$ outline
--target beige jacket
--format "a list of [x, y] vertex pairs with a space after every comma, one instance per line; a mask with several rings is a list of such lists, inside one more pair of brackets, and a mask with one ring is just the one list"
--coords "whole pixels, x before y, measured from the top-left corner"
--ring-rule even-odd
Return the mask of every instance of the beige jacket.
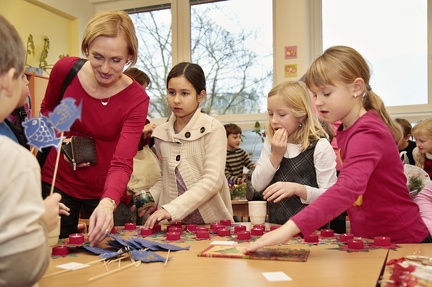
[[[232, 219], [232, 208], [229, 189], [225, 176], [226, 150], [227, 141], [226, 132], [222, 124], [214, 118], [202, 113], [200, 107], [195, 113], [186, 127], [176, 135], [173, 129], [176, 118], [173, 114], [167, 123], [158, 126], [153, 133], [157, 154], [161, 163], [162, 176], [150, 191], [159, 207], [169, 212], [173, 221], [180, 221], [192, 212], [198, 208], [201, 215], [206, 223], [218, 222], [223, 219]], [[178, 195], [175, 172], [177, 167], [188, 190], [182, 196]]]

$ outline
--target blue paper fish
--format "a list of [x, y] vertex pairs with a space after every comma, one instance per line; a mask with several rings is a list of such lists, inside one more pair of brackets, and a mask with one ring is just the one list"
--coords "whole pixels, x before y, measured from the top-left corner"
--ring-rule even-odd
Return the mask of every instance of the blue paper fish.
[[31, 118], [26, 118], [22, 124], [24, 128], [24, 132], [28, 140], [28, 144], [33, 146], [40, 151], [45, 147], [54, 146], [57, 150], [61, 139], [56, 136], [56, 134], [47, 117], [41, 116], [43, 117]]
[[49, 113], [49, 119], [53, 127], [59, 132], [69, 131], [72, 125], [77, 118], [81, 121], [82, 101], [78, 107], [75, 104], [76, 100], [72, 98], [64, 98], [60, 103], [54, 110], [53, 112]]

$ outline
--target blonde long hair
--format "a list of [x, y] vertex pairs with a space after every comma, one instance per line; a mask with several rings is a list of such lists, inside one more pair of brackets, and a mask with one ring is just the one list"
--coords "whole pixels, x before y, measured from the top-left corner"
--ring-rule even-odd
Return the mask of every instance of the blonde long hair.
[[374, 110], [389, 128], [396, 142], [402, 137], [401, 130], [399, 126], [391, 117], [387, 111], [383, 102], [379, 96], [373, 91], [369, 83], [370, 79], [370, 70], [369, 66], [363, 57], [353, 48], [345, 46], [335, 46], [329, 48], [319, 57], [311, 65], [306, 74], [305, 81], [308, 88], [315, 87], [321, 87], [327, 85], [334, 85], [339, 81], [346, 84], [352, 84], [356, 78], [362, 78], [365, 83], [365, 90], [362, 96], [363, 100], [363, 106], [366, 111]]
[[[302, 151], [306, 150], [310, 145], [312, 141], [314, 141], [324, 137], [328, 139], [328, 136], [319, 121], [317, 117], [312, 110], [310, 97], [304, 83], [300, 82], [287, 81], [273, 87], [268, 94], [268, 98], [275, 96], [278, 96], [282, 98], [286, 106], [296, 118], [305, 118], [301, 121], [301, 125], [292, 135], [293, 143], [300, 144], [302, 148]], [[268, 118], [266, 130], [269, 141], [273, 138], [274, 131]]]
[[[418, 138], [428, 138], [428, 139], [432, 138], [432, 118], [428, 118], [428, 119], [423, 120], [415, 125], [412, 129], [411, 132], [412, 136], [417, 139]], [[423, 169], [424, 167], [426, 155], [419, 152], [415, 155], [415, 161], [417, 166]]]

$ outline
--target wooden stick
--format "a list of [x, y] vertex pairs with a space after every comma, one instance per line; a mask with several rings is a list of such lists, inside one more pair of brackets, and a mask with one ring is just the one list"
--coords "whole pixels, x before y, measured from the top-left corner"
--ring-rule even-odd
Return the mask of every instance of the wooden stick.
[[58, 149], [57, 154], [56, 161], [54, 169], [53, 177], [53, 181], [51, 187], [50, 194], [51, 196], [54, 190], [55, 183], [57, 174], [58, 166], [61, 153], [61, 148], [63, 140], [64, 132], [61, 132], [60, 140]]
[[98, 279], [107, 275], [109, 275], [116, 272], [120, 271], [131, 266], [139, 267], [138, 266], [140, 265], [141, 261], [137, 261], [133, 263], [131, 263], [122, 267], [120, 267], [111, 271], [95, 276], [88, 279], [88, 281], [90, 281]]
[[170, 252], [170, 248], [168, 251], [164, 265], [165, 266], [166, 266], [169, 259]]
[[[85, 269], [83, 268], [79, 268], [75, 269], [66, 269], [55, 272], [48, 274], [45, 275], [41, 278], [44, 278], [60, 274], [65, 273], [69, 271], [79, 270], [80, 269]], [[104, 259], [101, 259], [93, 261], [87, 263], [83, 263], [83, 264], [90, 265], [94, 263], [100, 262], [106, 260]]]

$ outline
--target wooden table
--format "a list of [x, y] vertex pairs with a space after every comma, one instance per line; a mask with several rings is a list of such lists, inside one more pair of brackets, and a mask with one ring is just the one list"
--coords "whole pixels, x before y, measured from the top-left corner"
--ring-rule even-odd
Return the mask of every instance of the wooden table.
[[[121, 271], [90, 282], [88, 279], [107, 271], [101, 262], [92, 264], [87, 268], [68, 272], [40, 279], [39, 287], [58, 286], [120, 286], [124, 285], [133, 286], [233, 286], [237, 287], [272, 286], [327, 286], [338, 287], [357, 286], [361, 287], [376, 286], [388, 253], [386, 249], [371, 250], [367, 252], [350, 252], [328, 249], [336, 246], [332, 244], [312, 246], [301, 244], [290, 244], [285, 247], [310, 249], [310, 254], [307, 262], [296, 262], [261, 260], [197, 257], [197, 254], [207, 248], [212, 240], [228, 240], [224, 237], [212, 237], [211, 240], [178, 242], [172, 243], [181, 246], [190, 246], [190, 250], [184, 251], [171, 252], [170, 256], [174, 256], [165, 267], [164, 263], [143, 263], [138, 267], [129, 267]], [[86, 263], [99, 259], [96, 255], [80, 253], [75, 257], [68, 257], [52, 259], [46, 275], [60, 270], [56, 265], [72, 262]], [[270, 282], [265, 279], [262, 272], [283, 272], [290, 277], [293, 281]], [[166, 256], [168, 252], [158, 252], [162, 256]], [[242, 223], [250, 228], [250, 223]], [[109, 270], [115, 269], [116, 265]]]
[[[398, 259], [410, 255], [426, 256], [427, 257], [432, 258], [432, 244], [428, 244], [422, 243], [424, 244], [399, 244], [397, 250], [390, 250], [387, 258], [387, 262], [393, 259]], [[391, 274], [392, 266], [386, 266], [383, 273], [381, 286], [386, 286], [386, 280], [390, 279]]]

